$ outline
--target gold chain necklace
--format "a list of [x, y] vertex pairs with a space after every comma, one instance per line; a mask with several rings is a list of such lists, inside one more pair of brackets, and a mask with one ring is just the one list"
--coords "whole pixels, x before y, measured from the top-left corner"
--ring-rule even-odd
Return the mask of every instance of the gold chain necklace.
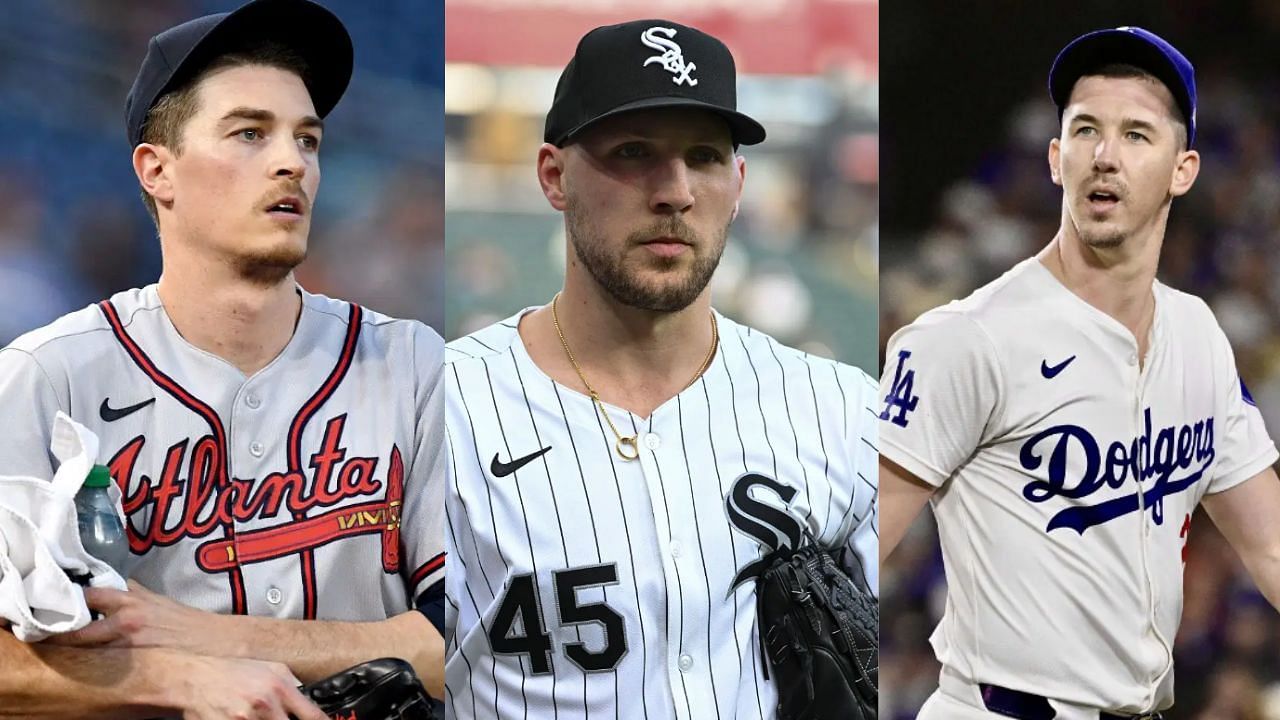
[[[636, 435], [625, 436], [620, 433], [603, 404], [598, 394], [586, 379], [567, 342], [558, 319], [558, 300], [561, 293], [557, 293], [552, 302], [553, 322], [563, 348], [576, 373], [587, 390], [599, 413], [603, 416], [616, 438], [615, 449], [619, 456], [628, 461], [636, 459], [639, 455]], [[712, 335], [712, 341], [707, 355], [700, 366], [682, 390], [692, 386], [706, 371], [713, 360], [718, 343], [718, 329], [713, 312], [709, 313]]]

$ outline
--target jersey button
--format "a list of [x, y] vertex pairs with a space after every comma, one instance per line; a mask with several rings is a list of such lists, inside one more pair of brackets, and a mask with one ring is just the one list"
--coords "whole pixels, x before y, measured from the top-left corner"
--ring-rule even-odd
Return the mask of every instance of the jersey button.
[[677, 541], [672, 541], [670, 547], [670, 553], [673, 558], [679, 558], [681, 554], [682, 549], [680, 543]]
[[255, 457], [262, 457], [264, 450], [264, 446], [259, 442], [254, 442], [250, 444], [249, 449], [250, 453]]
[[689, 672], [693, 665], [693, 659], [689, 654], [684, 654], [679, 657], [678, 666], [681, 672]]
[[1127, 359], [1128, 364], [1131, 366], [1135, 366], [1137, 363], [1137, 358], [1136, 354], [1131, 354]]
[[261, 405], [261, 399], [257, 394], [250, 393], [245, 397], [245, 402], [248, 407], [252, 409], [258, 409]]
[[270, 587], [266, 594], [266, 598], [270, 604], [275, 605], [280, 604], [282, 597], [282, 593], [280, 589], [276, 587]]
[[656, 433], [649, 433], [644, 437], [645, 446], [651, 450], [656, 450], [660, 448], [661, 444], [661, 439]]

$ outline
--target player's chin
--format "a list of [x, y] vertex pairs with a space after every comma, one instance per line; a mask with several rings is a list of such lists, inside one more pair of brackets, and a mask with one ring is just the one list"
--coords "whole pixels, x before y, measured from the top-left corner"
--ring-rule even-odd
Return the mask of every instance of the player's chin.
[[1129, 234], [1126, 230], [1114, 224], [1096, 224], [1087, 228], [1081, 228], [1080, 237], [1082, 242], [1087, 246], [1096, 250], [1104, 250], [1117, 248], [1122, 246]]
[[680, 311], [692, 304], [706, 287], [707, 282], [689, 269], [674, 271], [657, 274], [648, 274], [632, 278], [632, 287], [636, 302], [631, 304], [653, 311], [668, 312]]
[[235, 263], [240, 275], [249, 280], [270, 284], [281, 281], [307, 258], [307, 248], [305, 239], [277, 242], [243, 250], [235, 257]]

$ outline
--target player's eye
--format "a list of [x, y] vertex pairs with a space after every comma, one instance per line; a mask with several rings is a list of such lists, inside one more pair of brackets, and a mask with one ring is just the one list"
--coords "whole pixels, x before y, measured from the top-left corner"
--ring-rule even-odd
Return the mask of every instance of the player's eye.
[[721, 151], [716, 148], [709, 146], [700, 146], [691, 150], [689, 154], [690, 161], [695, 164], [716, 164], [722, 162], [725, 156]]
[[304, 134], [299, 135], [297, 139], [299, 146], [306, 150], [313, 151], [319, 150], [320, 140], [316, 135]]
[[1097, 130], [1091, 126], [1083, 125], [1076, 128], [1075, 133], [1078, 136], [1091, 136], [1096, 134]]
[[1126, 132], [1125, 137], [1129, 140], [1135, 142], [1144, 142], [1149, 139], [1141, 132], [1131, 130]]
[[643, 143], [635, 142], [629, 142], [619, 146], [612, 152], [616, 157], [626, 159], [639, 159], [647, 157], [648, 153], [647, 149]]
[[236, 136], [244, 140], [251, 142], [259, 140], [264, 136], [260, 129], [254, 128], [245, 128], [235, 132]]

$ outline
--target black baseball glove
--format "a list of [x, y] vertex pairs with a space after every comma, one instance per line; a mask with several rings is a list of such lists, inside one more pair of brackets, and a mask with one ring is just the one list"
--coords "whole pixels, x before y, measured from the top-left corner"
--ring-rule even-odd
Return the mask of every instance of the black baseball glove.
[[334, 720], [437, 720], [432, 703], [410, 664], [403, 660], [391, 658], [382, 658], [357, 665], [323, 680], [304, 685], [299, 690]]
[[810, 541], [798, 550], [784, 548], [772, 554], [757, 581], [758, 625], [766, 677], [771, 666], [778, 693], [777, 720], [874, 720], [878, 715], [878, 600], [853, 583], [828, 552]]

